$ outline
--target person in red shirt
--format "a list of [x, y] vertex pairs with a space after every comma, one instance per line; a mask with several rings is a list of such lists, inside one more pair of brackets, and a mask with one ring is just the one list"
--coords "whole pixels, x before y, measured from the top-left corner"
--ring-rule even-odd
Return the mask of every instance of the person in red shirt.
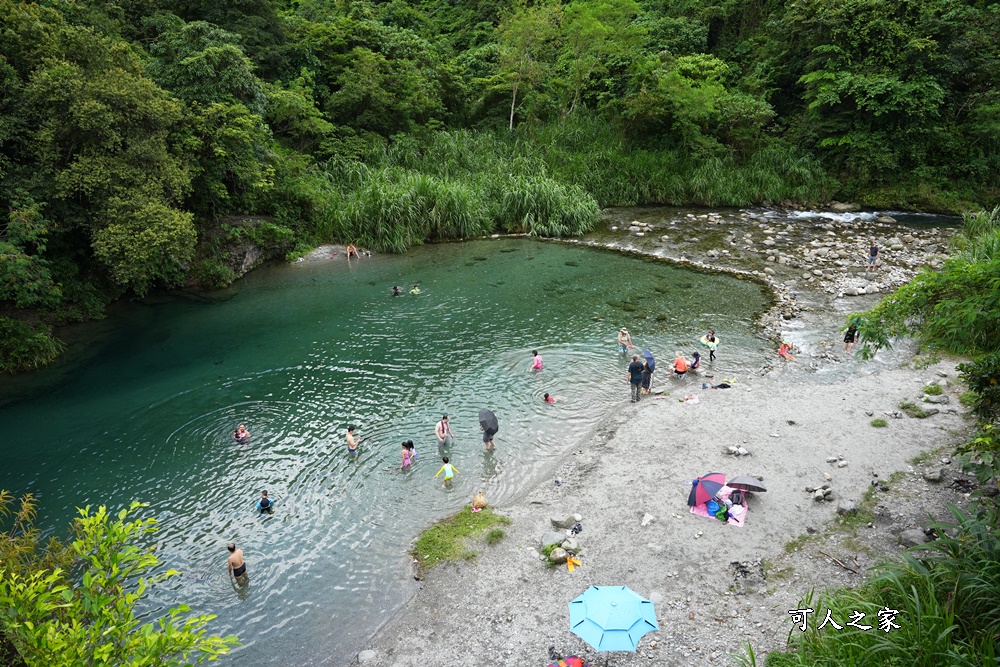
[[673, 363], [671, 374], [673, 375], [682, 376], [688, 371], [688, 363], [680, 350], [675, 353], [676, 358]]

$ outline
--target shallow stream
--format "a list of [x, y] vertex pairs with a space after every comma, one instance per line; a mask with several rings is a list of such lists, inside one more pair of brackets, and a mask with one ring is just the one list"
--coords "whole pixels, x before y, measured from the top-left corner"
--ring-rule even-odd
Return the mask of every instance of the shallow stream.
[[[770, 347], [754, 336], [753, 322], [769, 301], [758, 285], [723, 275], [698, 273], [612, 252], [524, 240], [502, 239], [421, 247], [403, 256], [327, 260], [264, 268], [210, 298], [174, 296], [119, 307], [77, 361], [12, 382], [0, 381], [7, 394], [0, 410], [5, 456], [0, 487], [39, 496], [42, 527], [62, 531], [80, 506], [105, 504], [117, 508], [140, 499], [159, 520], [158, 553], [163, 565], [183, 572], [147, 600], [150, 612], [185, 601], [197, 612], [218, 614], [213, 633], [237, 633], [244, 645], [223, 662], [244, 665], [329, 664], [347, 664], [368, 637], [402, 603], [409, 575], [405, 553], [411, 540], [432, 521], [452, 514], [481, 489], [494, 504], [509, 501], [552, 472], [555, 463], [612, 410], [628, 409], [625, 364], [613, 341], [619, 326], [628, 326], [639, 348], [652, 349], [661, 367], [653, 386], [675, 395], [700, 387], [701, 378], [670, 379], [665, 372], [676, 349], [690, 355], [706, 328], [715, 328], [722, 342], [713, 372], [716, 378], [746, 376], [759, 367]], [[441, 459], [432, 430], [443, 413], [450, 413], [457, 441], [448, 453], [462, 476], [447, 490], [433, 478]], [[232, 540], [245, 549], [251, 584], [235, 591], [225, 572], [225, 544]], [[495, 410], [501, 425], [495, 453], [484, 452], [477, 416], [481, 406]], [[419, 456], [412, 471], [400, 473], [400, 441], [414, 439]], [[357, 424], [362, 454], [351, 459], [343, 442], [347, 424]], [[273, 515], [260, 515], [253, 507], [263, 488], [278, 502]], [[393, 283], [408, 288], [419, 281], [422, 295], [390, 297]], [[231, 435], [238, 422], [249, 427], [250, 443], [237, 446]], [[544, 356], [544, 371], [529, 372], [532, 348]], [[566, 398], [555, 405], [542, 402], [544, 391]]]

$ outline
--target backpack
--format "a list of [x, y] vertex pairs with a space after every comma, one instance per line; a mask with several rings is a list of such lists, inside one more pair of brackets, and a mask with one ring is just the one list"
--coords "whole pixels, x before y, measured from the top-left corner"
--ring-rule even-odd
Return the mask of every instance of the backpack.
[[739, 489], [735, 489], [730, 496], [730, 499], [734, 505], [745, 505], [745, 500], [743, 491]]

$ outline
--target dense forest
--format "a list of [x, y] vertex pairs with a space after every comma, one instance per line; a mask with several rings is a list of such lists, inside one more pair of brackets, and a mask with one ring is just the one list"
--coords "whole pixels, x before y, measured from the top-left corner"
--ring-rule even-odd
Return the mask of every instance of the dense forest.
[[464, 237], [498, 231], [570, 236], [591, 228], [604, 206], [647, 204], [741, 205], [850, 199], [869, 206], [953, 211], [993, 206], [1000, 198], [999, 4], [982, 0], [537, 0], [351, 0], [0, 0], [0, 199], [8, 210], [0, 226], [0, 366], [9, 370], [38, 366], [60, 352], [49, 326], [100, 315], [111, 300], [161, 287], [225, 285], [246, 268], [246, 247], [259, 248], [258, 260], [300, 253], [317, 243], [349, 240], [376, 250], [398, 252], [426, 240]]

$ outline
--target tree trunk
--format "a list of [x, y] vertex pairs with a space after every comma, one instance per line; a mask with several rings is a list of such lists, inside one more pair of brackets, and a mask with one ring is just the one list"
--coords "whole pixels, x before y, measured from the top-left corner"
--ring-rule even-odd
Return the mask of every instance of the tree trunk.
[[509, 126], [509, 130], [512, 131], [513, 127], [514, 114], [515, 110], [516, 102], [516, 98], [519, 85], [519, 81], [514, 83], [513, 89], [512, 100], [510, 111]]

